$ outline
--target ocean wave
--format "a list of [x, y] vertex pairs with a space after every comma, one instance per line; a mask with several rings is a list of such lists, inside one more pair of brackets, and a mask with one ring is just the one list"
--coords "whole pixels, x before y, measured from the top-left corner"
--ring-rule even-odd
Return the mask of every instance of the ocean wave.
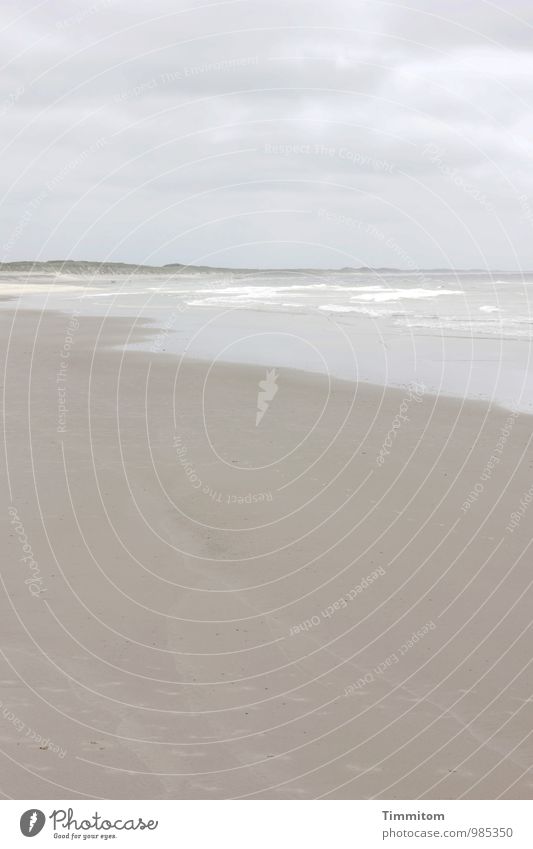
[[411, 289], [384, 289], [370, 293], [353, 296], [349, 300], [356, 301], [374, 302], [376, 303], [408, 299], [418, 299], [438, 297], [445, 295], [460, 295], [465, 294], [461, 291], [445, 289], [437, 289], [439, 290], [417, 288]]

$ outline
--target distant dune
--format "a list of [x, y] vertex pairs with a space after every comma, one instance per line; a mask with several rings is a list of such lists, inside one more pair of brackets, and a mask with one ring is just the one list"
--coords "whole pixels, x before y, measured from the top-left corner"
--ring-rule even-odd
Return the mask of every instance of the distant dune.
[[386, 272], [401, 271], [401, 269], [370, 269], [365, 267], [357, 268], [327, 269], [299, 268], [236, 268], [189, 265], [178, 263], [167, 264], [162, 266], [140, 265], [118, 262], [101, 262], [66, 260], [53, 260], [44, 262], [37, 262], [25, 261], [5, 263], [0, 263], [0, 271], [6, 272], [41, 273], [62, 273], [72, 275], [101, 275], [140, 274], [215, 273], [254, 274], [278, 272], [289, 273], [322, 273], [335, 271], [348, 272]]
[[[0, 263], [0, 272], [36, 273], [45, 274], [62, 274], [84, 276], [134, 275], [190, 273], [229, 273], [237, 275], [283, 273], [301, 274], [306, 273], [321, 274], [334, 272], [341, 273], [374, 273], [378, 274], [395, 273], [415, 274], [420, 273], [441, 273], [446, 274], [482, 272], [489, 275], [505, 273], [501, 270], [465, 269], [447, 269], [443, 268], [423, 269], [406, 269], [391, 267], [346, 267], [334, 269], [327, 269], [306, 267], [298, 268], [244, 268], [216, 267], [175, 263], [167, 264], [162, 266], [142, 265], [118, 262], [101, 262], [70, 260], [51, 260], [43, 262], [24, 261]], [[508, 274], [516, 272], [504, 272]]]

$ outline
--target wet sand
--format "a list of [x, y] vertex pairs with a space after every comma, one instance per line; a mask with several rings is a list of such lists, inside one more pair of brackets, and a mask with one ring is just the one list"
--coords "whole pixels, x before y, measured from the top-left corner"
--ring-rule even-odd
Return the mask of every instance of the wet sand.
[[[78, 318], [58, 313], [18, 312], [11, 335], [13, 312], [0, 313], [5, 399], [4, 539], [0, 689], [0, 748], [12, 798], [529, 798], [533, 795], [531, 725], [531, 545], [532, 418], [483, 404], [427, 395], [421, 386], [402, 391], [331, 380], [285, 369], [269, 379], [263, 367], [182, 361], [163, 353], [157, 329], [133, 327], [133, 319]], [[127, 340], [152, 339], [153, 353], [123, 351]], [[256, 426], [259, 392], [267, 407]]]

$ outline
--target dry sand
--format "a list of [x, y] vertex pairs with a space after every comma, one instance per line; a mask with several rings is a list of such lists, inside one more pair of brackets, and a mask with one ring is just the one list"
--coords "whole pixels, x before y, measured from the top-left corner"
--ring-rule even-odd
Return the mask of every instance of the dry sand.
[[[120, 350], [130, 335], [148, 335], [130, 320], [70, 319], [64, 314], [19, 312], [10, 337], [12, 311], [0, 314], [5, 370], [5, 443], [7, 474], [2, 487], [4, 526], [0, 732], [5, 796], [20, 798], [496, 798], [532, 797], [531, 550], [533, 506], [519, 504], [532, 485], [531, 418], [481, 404], [337, 382], [282, 369], [277, 392], [256, 428], [258, 382], [265, 379], [264, 368], [181, 362], [164, 354], [152, 329], [154, 354]], [[523, 511], [513, 530], [506, 530], [512, 513]]]

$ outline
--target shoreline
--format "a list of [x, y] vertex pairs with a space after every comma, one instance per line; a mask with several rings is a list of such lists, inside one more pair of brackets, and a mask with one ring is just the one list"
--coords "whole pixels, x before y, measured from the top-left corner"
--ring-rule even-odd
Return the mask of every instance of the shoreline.
[[462, 285], [450, 285], [439, 275], [427, 276], [423, 284], [413, 275], [375, 277], [338, 274], [311, 276], [255, 275], [230, 279], [227, 275], [189, 274], [172, 283], [172, 277], [104, 278], [92, 280], [75, 277], [36, 282], [35, 275], [26, 275], [29, 283], [0, 284], [0, 297], [18, 296], [18, 300], [0, 304], [2, 309], [59, 310], [67, 315], [79, 309], [84, 319], [93, 316], [104, 322], [113, 316], [155, 328], [153, 335], [126, 340], [129, 348], [206, 360], [219, 356], [229, 362], [279, 368], [289, 364], [300, 370], [368, 384], [401, 388], [417, 381], [433, 394], [488, 402], [533, 414], [533, 375], [527, 286], [514, 281], [463, 280]]

